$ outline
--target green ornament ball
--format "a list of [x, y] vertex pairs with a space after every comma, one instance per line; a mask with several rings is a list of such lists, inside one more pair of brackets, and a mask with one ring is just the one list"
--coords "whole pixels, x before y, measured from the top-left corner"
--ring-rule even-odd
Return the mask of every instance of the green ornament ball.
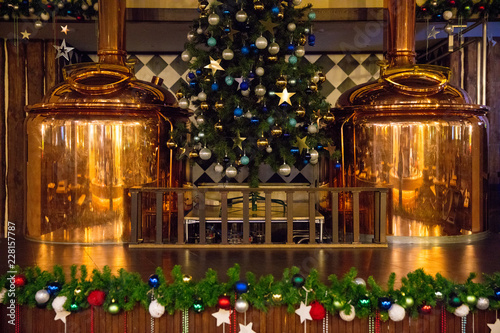
[[73, 302], [70, 306], [70, 311], [72, 312], [76, 312], [80, 310], [80, 308], [78, 304], [74, 303]]
[[110, 304], [108, 308], [108, 312], [112, 314], [118, 314], [120, 312], [120, 308], [118, 304], [114, 303]]
[[336, 299], [333, 303], [333, 308], [334, 306], [335, 310], [339, 310], [338, 311], [342, 310], [344, 306], [344, 302], [337, 300]]
[[367, 308], [371, 306], [371, 302], [369, 298], [367, 297], [363, 297], [358, 300], [358, 305], [361, 307]]
[[412, 307], [414, 304], [414, 300], [413, 298], [408, 296], [409, 297], [405, 297], [404, 303], [404, 307], [409, 308], [407, 307]]
[[477, 301], [477, 300], [476, 296], [472, 295], [468, 295], [466, 299], [467, 304], [472, 306], [476, 305]]
[[295, 274], [292, 278], [292, 282], [293, 286], [297, 288], [301, 288], [305, 283], [305, 278], [300, 274]]
[[205, 308], [204, 309], [204, 305], [202, 301], [203, 300], [197, 299], [199, 300], [195, 300], [193, 304], [193, 308], [194, 312], [199, 313], [203, 312]]

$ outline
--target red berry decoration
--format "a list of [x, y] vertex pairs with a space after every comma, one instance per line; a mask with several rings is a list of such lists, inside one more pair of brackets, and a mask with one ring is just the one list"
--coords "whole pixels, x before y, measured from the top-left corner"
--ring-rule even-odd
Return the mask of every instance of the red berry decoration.
[[320, 303], [316, 301], [312, 301], [310, 305], [311, 306], [310, 313], [312, 319], [315, 320], [320, 320], [324, 319], [326, 315], [326, 311], [323, 305]]
[[14, 276], [14, 283], [15, 287], [21, 287], [25, 286], [26, 282], [27, 281], [25, 276], [21, 274]]
[[105, 299], [105, 294], [103, 291], [97, 290], [95, 290], [91, 292], [87, 298], [88, 303], [93, 306], [100, 306], [104, 303]]
[[219, 308], [227, 310], [230, 309], [231, 305], [230, 299], [229, 297], [224, 295], [225, 296], [220, 296], [218, 300], [218, 304]]
[[432, 309], [433, 308], [429, 305], [425, 304], [420, 307], [420, 312], [424, 314], [430, 314]]

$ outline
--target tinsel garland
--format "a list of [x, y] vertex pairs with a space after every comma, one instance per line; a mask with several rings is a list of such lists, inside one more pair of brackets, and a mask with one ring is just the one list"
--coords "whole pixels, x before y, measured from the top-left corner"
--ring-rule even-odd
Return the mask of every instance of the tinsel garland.
[[[358, 317], [365, 318], [370, 316], [384, 320], [389, 318], [387, 312], [391, 304], [397, 304], [403, 307], [410, 316], [418, 316], [420, 312], [429, 311], [431, 307], [438, 307], [443, 309], [441, 320], [441, 331], [446, 332], [446, 312], [457, 314], [457, 307], [468, 305], [471, 311], [476, 311], [476, 301], [481, 298], [489, 298], [489, 307], [485, 308], [483, 303], [477, 305], [479, 309], [500, 310], [500, 273], [485, 274], [481, 283], [472, 282], [476, 275], [472, 272], [465, 283], [459, 284], [445, 278], [439, 274], [433, 276], [426, 274], [422, 268], [409, 273], [401, 279], [400, 288], [395, 290], [395, 273], [391, 274], [385, 289], [370, 276], [366, 283], [358, 275], [357, 271], [354, 267], [341, 278], [333, 274], [328, 277], [328, 286], [322, 283], [316, 270], [311, 270], [307, 276], [301, 277], [299, 268], [295, 267], [285, 269], [280, 280], [271, 275], [265, 275], [258, 278], [251, 272], [246, 272], [246, 280], [240, 277], [240, 268], [237, 264], [227, 270], [227, 282], [220, 282], [215, 271], [209, 268], [204, 278], [197, 282], [183, 274], [180, 266], [176, 266], [171, 270], [171, 275], [167, 280], [161, 268], [157, 268], [158, 285], [151, 288], [137, 273], [130, 273], [120, 269], [117, 275], [112, 274], [108, 266], [101, 271], [96, 269], [88, 276], [86, 266], [71, 267], [70, 277], [67, 282], [61, 266], [54, 266], [53, 272], [43, 271], [39, 267], [15, 268], [18, 273], [15, 277], [24, 283], [16, 287], [16, 304], [23, 306], [45, 306], [52, 310], [51, 301], [46, 304], [37, 304], [35, 297], [36, 292], [56, 284], [60, 286], [57, 297], [67, 297], [63, 307], [67, 311], [89, 308], [88, 296], [91, 292], [100, 291], [106, 294], [103, 305], [104, 311], [109, 311], [109, 305], [115, 303], [123, 311], [131, 311], [138, 302], [148, 310], [152, 297], [170, 314], [180, 310], [193, 309], [194, 304], [202, 307], [214, 307], [221, 295], [229, 295], [233, 307], [238, 296], [234, 294], [237, 281], [246, 281], [249, 286], [244, 298], [253, 308], [264, 311], [273, 306], [287, 306], [290, 313], [294, 311], [302, 301], [308, 303], [315, 301], [321, 304], [329, 314], [334, 315], [343, 311], [351, 313], [351, 304]], [[0, 278], [1, 285], [6, 285], [11, 275], [5, 275]], [[11, 304], [10, 296], [6, 295], [0, 300], [4, 304]], [[311, 290], [307, 299], [303, 289]], [[303, 281], [303, 286], [297, 287], [297, 280]]]

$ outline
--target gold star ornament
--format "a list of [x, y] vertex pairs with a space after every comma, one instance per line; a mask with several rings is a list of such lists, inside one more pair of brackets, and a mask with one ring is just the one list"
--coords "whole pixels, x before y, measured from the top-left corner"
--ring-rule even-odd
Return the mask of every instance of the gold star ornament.
[[291, 93], [287, 91], [287, 88], [286, 88], [280, 93], [276, 93], [274, 94], [281, 98], [280, 99], [279, 103], [277, 104], [280, 105], [283, 103], [287, 103], [290, 105], [292, 105], [290, 98], [294, 95], [295, 95], [295, 92]]
[[221, 60], [222, 59], [216, 60], [214, 60], [211, 56], [210, 58], [210, 64], [205, 66], [204, 68], [207, 68], [212, 70], [212, 75], [215, 75], [216, 71], [219, 70], [224, 71], [224, 70], [220, 64]]
[[297, 137], [297, 145], [299, 149], [299, 153], [301, 154], [304, 149], [309, 149], [309, 148], [306, 143], [307, 137], [306, 135], [305, 137], [301, 138]]
[[265, 21], [263, 20], [258, 21], [265, 27], [266, 31], [269, 31], [274, 37], [274, 28], [278, 26], [280, 24], [274, 23], [270, 20], [272, 19], [269, 19]]
[[237, 147], [243, 150], [242, 145], [243, 141], [246, 140], [246, 137], [242, 137], [241, 138], [240, 133], [238, 130], [237, 135], [237, 137], [232, 141], [234, 141], [233, 148]]
[[67, 35], [67, 34], [70, 30], [67, 25], [65, 26], [61, 26], [61, 32]]
[[28, 30], [23, 31], [25, 32], [21, 32], [22, 38], [23, 39], [28, 39], [29, 41], [29, 36], [32, 34], [26, 31]]

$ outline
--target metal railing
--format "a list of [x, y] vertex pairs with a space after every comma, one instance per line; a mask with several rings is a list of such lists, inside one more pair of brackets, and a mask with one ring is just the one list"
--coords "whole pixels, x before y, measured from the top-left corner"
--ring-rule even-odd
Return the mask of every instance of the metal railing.
[[316, 244], [316, 193], [321, 192], [328, 192], [331, 197], [331, 219], [324, 223], [330, 223], [332, 231], [332, 243], [339, 243], [339, 194], [351, 194], [352, 198], [353, 244], [360, 244], [360, 193], [367, 192], [373, 192], [373, 214], [374, 228], [373, 243], [387, 243], [386, 236], [387, 200], [388, 188], [352, 187], [338, 188], [326, 187], [314, 188], [297, 186], [277, 187], [267, 187], [255, 188], [231, 186], [208, 186], [195, 188], [174, 188], [134, 187], [130, 189], [131, 201], [131, 243], [138, 243], [142, 225], [143, 214], [142, 209], [142, 198], [144, 193], [154, 193], [156, 198], [155, 219], [156, 231], [155, 244], [163, 244], [163, 228], [164, 194], [173, 194], [171, 198], [177, 197], [177, 244], [185, 244], [185, 194], [189, 192], [196, 193], [198, 198], [199, 244], [207, 244], [205, 232], [207, 223], [205, 205], [205, 198], [208, 192], [217, 192], [220, 196], [221, 245], [228, 244], [228, 213], [228, 194], [232, 192], [238, 192], [242, 194], [242, 211], [243, 233], [242, 241], [244, 245], [250, 243], [250, 194], [257, 191], [264, 194], [264, 207], [265, 211], [264, 222], [264, 244], [272, 244], [271, 237], [271, 225], [272, 221], [271, 210], [271, 197], [274, 192], [286, 192], [286, 198], [286, 244], [293, 244], [293, 208], [296, 203], [293, 195], [298, 192], [308, 192], [308, 212], [309, 244]]

